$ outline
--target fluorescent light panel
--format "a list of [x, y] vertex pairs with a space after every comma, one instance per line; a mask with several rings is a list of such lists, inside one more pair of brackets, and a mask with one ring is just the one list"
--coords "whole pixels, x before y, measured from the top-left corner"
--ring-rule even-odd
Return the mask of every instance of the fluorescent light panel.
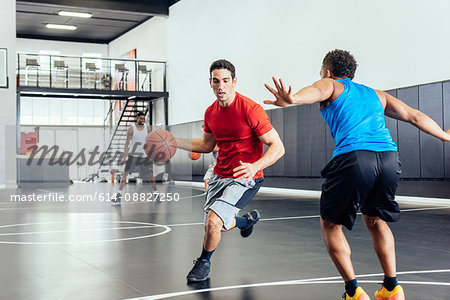
[[68, 30], [72, 30], [72, 31], [77, 29], [77, 27], [73, 25], [54, 24], [45, 24], [46, 28], [53, 29]]
[[77, 12], [65, 11], [60, 11], [57, 13], [61, 16], [77, 17], [82, 18], [91, 18], [92, 16], [92, 14], [88, 13]]

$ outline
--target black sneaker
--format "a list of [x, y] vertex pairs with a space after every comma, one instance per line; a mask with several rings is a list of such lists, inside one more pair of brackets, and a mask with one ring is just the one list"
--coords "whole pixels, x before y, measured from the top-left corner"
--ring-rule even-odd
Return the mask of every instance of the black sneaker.
[[195, 260], [194, 261], [194, 266], [188, 274], [187, 277], [187, 281], [190, 282], [197, 282], [206, 280], [210, 272], [210, 261], [206, 259], [197, 258], [199, 259]]
[[246, 237], [250, 236], [253, 231], [253, 229], [254, 225], [258, 222], [260, 218], [260, 213], [256, 210], [254, 210], [244, 215], [243, 217], [247, 218], [248, 222], [248, 225], [244, 228], [242, 228], [240, 233], [242, 237], [246, 238]]
[[115, 196], [116, 197], [112, 197], [111, 200], [111, 204], [114, 205], [120, 205], [122, 196], [121, 193], [118, 192]]

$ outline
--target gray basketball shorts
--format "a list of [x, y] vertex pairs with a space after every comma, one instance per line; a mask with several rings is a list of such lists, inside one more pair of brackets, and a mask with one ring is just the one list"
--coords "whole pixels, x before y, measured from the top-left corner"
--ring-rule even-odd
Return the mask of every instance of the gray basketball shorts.
[[214, 174], [214, 168], [216, 164], [217, 163], [212, 163], [214, 164], [209, 165], [209, 167], [207, 171], [204, 176], [203, 180], [205, 181], [206, 180], [210, 180]]
[[209, 182], [209, 187], [204, 207], [205, 217], [204, 221], [206, 222], [206, 217], [210, 210], [214, 211], [222, 220], [224, 224], [223, 227], [227, 230], [231, 228], [234, 219], [238, 212], [246, 206], [256, 194], [261, 186], [264, 179], [262, 178], [254, 178], [244, 184], [242, 181], [235, 178], [227, 178], [221, 177], [214, 173]]

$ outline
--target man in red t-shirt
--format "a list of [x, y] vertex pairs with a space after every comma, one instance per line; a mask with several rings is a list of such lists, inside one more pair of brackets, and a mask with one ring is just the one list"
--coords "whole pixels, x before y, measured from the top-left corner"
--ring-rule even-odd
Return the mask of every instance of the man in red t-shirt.
[[[259, 189], [263, 180], [263, 169], [275, 163], [284, 153], [284, 147], [277, 132], [272, 126], [267, 114], [260, 105], [235, 91], [236, 82], [235, 67], [229, 61], [219, 60], [212, 63], [210, 70], [210, 84], [217, 99], [205, 112], [203, 138], [190, 140], [177, 138], [178, 147], [192, 152], [208, 153], [212, 151], [216, 145], [220, 149], [213, 175], [209, 183], [209, 187], [204, 208], [205, 214], [205, 233], [202, 253], [187, 277], [188, 282], [206, 281], [210, 270], [210, 259], [221, 238], [221, 231], [227, 231], [238, 226], [242, 237], [247, 237], [253, 232], [253, 227], [260, 218], [258, 211], [254, 210], [241, 217], [236, 217], [237, 213], [247, 205]], [[268, 149], [263, 154], [263, 144], [268, 145]]]

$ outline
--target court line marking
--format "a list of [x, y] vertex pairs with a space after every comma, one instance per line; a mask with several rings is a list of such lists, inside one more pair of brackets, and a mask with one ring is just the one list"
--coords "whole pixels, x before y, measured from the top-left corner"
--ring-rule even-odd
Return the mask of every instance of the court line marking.
[[[122, 241], [135, 240], [153, 237], [169, 233], [172, 229], [168, 226], [159, 224], [140, 222], [128, 221], [89, 221], [95, 223], [126, 223], [131, 224], [144, 225], [154, 227], [164, 228], [164, 231], [158, 233], [141, 236], [131, 237], [127, 238], [113, 239], [98, 240], [90, 241], [75, 241], [63, 242], [65, 241], [57, 242], [19, 242], [1, 241], [0, 239], [0, 244], [8, 244], [31, 245], [50, 245], [73, 244], [83, 244], [92, 243], [111, 242]], [[17, 227], [19, 226], [51, 224], [70, 224], [70, 222], [41, 222], [39, 223], [32, 223], [16, 224], [4, 225], [0, 226], [0, 228]]]
[[[450, 286], [450, 282], [435, 282], [409, 281], [399, 280], [401, 281], [397, 281], [401, 284], [420, 285], [427, 285], [446, 286]], [[328, 281], [324, 280], [325, 281], [311, 281], [303, 283], [301, 284], [316, 283], [320, 284], [325, 283], [336, 283], [343, 284], [342, 280], [331, 281], [333, 280]], [[358, 280], [358, 283], [370, 283], [379, 284], [382, 283], [378, 280]]]
[[[121, 223], [137, 224], [148, 225], [146, 226], [125, 227], [107, 228], [99, 228], [74, 231], [73, 232], [104, 230], [109, 230], [118, 229], [116, 230], [133, 229], [149, 228], [158, 227], [169, 227], [167, 228], [176, 227], [189, 226], [202, 225], [205, 223], [201, 222], [190, 223], [172, 224], [165, 224], [167, 225], [159, 224], [138, 222], [126, 221], [91, 221], [94, 222], [105, 222], [114, 223], [112, 222]], [[304, 219], [308, 219], [319, 218], [321, 215], [312, 215], [308, 216], [303, 216], [281, 217], [270, 218], [260, 219], [261, 222], [268, 221], [291, 220]], [[34, 225], [61, 224], [70, 224], [67, 222], [39, 222], [37, 223], [28, 223], [16, 224], [0, 225], [0, 229], [4, 228], [24, 226]], [[30, 232], [8, 233], [0, 233], [0, 236], [15, 235], [35, 234], [44, 233], [51, 233], [72, 232], [72, 231], [62, 231], [42, 231]], [[433, 210], [446, 209], [450, 207], [446, 206], [436, 207], [415, 208], [402, 210], [402, 212], [418, 211]], [[168, 233], [170, 231], [165, 232], [163, 233]], [[1, 240], [0, 243], [4, 243]], [[362, 213], [357, 213], [360, 215]]]
[[[191, 189], [203, 191], [203, 193], [197, 195], [191, 196], [180, 197], [178, 201], [159, 201], [159, 203], [176, 203], [180, 200], [191, 198], [204, 197], [206, 193], [204, 189], [193, 187]], [[41, 202], [47, 204], [53, 204], [58, 203], [61, 205], [51, 205], [45, 207], [47, 208], [61, 208], [68, 207], [63, 204], [72, 203], [82, 203], [84, 202], [70, 201], [56, 201], [52, 202]], [[9, 210], [35, 210], [43, 208], [35, 205], [34, 207], [20, 207], [0, 208], [0, 211]], [[21, 204], [25, 203], [30, 204], [39, 204], [39, 201], [27, 201], [23, 202], [17, 201], [13, 202], [11, 201], [6, 203], [0, 203], [0, 205], [4, 205]], [[157, 203], [157, 201], [123, 201], [122, 204], [138, 204]], [[37, 189], [37, 191], [44, 191], [50, 193], [55, 193], [57, 192], [40, 189]], [[103, 203], [111, 203], [106, 201], [105, 201]], [[86, 201], [86, 203], [92, 203], [87, 201]], [[133, 193], [138, 193], [137, 191]], [[166, 192], [162, 194], [167, 194]], [[63, 195], [67, 196], [66, 194]], [[101, 203], [103, 202], [96, 202]]]
[[[200, 293], [205, 292], [226, 290], [246, 288], [257, 287], [275, 286], [294, 285], [314, 284], [333, 283], [338, 283], [342, 284], [343, 282], [340, 276], [335, 276], [331, 277], [313, 278], [309, 279], [293, 280], [271, 282], [267, 282], [219, 287], [184, 291], [153, 295], [144, 297], [130, 298], [125, 300], [155, 300]], [[443, 269], [441, 270], [425, 270], [413, 271], [397, 272], [398, 275], [412, 274], [443, 273], [450, 272], [450, 269]], [[399, 281], [400, 283], [405, 284], [428, 285], [450, 286], [450, 283], [442, 282], [409, 281]], [[372, 274], [367, 274], [357, 275], [358, 282], [365, 283], [380, 283], [380, 281], [362, 280], [358, 280], [362, 277], [368, 277], [383, 276], [383, 273], [374, 273]]]
[[[306, 216], [297, 216], [283, 217], [263, 218], [259, 220], [261, 221], [268, 221], [285, 220], [306, 219], [318, 218], [321, 216], [319, 215], [310, 215]], [[440, 206], [438, 207], [431, 207], [419, 208], [407, 209], [401, 210], [402, 214], [404, 212], [423, 211], [430, 210], [434, 210], [449, 209], [450, 207], [450, 206]], [[202, 222], [193, 222], [193, 223], [171, 224], [167, 224], [164, 226], [175, 227], [189, 226], [200, 225], [204, 225], [204, 223]], [[362, 215], [362, 213], [357, 213], [358, 215]]]
[[[120, 227], [112, 227], [98, 228], [94, 228], [75, 230], [62, 230], [46, 231], [24, 232], [2, 233], [0, 233], [0, 236], [6, 236], [23, 235], [36, 234], [67, 233], [71, 233], [88, 232], [92, 231], [113, 230], [119, 230], [138, 229], [153, 228], [158, 227], [156, 228], [161, 228], [161, 225], [150, 225], [146, 226], [142, 226]], [[64, 223], [67, 224], [71, 224], [69, 223]]]
[[[314, 198], [319, 199], [322, 191], [312, 190], [293, 189], [283, 188], [266, 187], [262, 186], [258, 192], [258, 194], [274, 195], [278, 196], [282, 195], [287, 196], [301, 198]], [[395, 200], [398, 202], [403, 203], [433, 205], [450, 205], [450, 198], [438, 198], [426, 197], [408, 196], [396, 195]], [[180, 185], [194, 187], [199, 188], [203, 186], [202, 182], [176, 181], [175, 184]]]

